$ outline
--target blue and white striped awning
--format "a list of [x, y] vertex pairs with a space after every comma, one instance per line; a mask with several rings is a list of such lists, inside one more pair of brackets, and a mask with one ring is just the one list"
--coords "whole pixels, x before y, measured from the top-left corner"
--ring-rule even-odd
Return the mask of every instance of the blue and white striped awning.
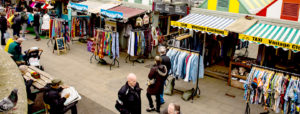
[[[216, 29], [224, 31], [225, 28], [236, 21], [236, 19], [213, 16], [200, 14], [190, 14], [175, 22], [178, 23], [183, 23], [189, 25], [204, 27], [212, 29]], [[194, 29], [191, 27], [184, 27], [179, 25], [181, 24], [170, 24], [174, 27], [176, 27], [188, 29], [192, 29], [196, 31], [201, 31], [210, 32], [205, 30]]]

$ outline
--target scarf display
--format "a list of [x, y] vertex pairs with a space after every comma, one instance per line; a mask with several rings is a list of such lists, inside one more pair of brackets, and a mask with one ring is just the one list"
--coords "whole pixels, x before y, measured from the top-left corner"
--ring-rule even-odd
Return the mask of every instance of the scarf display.
[[300, 112], [300, 82], [299, 78], [292, 75], [286, 75], [280, 72], [268, 70], [266, 69], [256, 67], [252, 67], [251, 71], [248, 76], [247, 79], [245, 86], [245, 90], [244, 97], [250, 104], [259, 104], [263, 105], [265, 109], [271, 109], [275, 111], [277, 113], [281, 113], [279, 112], [283, 111], [283, 114], [296, 114]]
[[150, 31], [134, 31], [136, 32], [131, 31], [130, 34], [130, 36], [128, 40], [128, 48], [127, 53], [131, 56], [141, 56], [145, 55], [146, 57], [150, 52], [151, 54], [151, 52], [153, 48], [153, 42], [152, 33], [151, 35]]
[[51, 38], [60, 37], [64, 37], [67, 42], [70, 42], [68, 22], [62, 19], [53, 18], [55, 19], [50, 19], [49, 37]]
[[95, 43], [93, 44], [96, 44], [95, 51], [94, 50], [95, 55], [98, 55], [100, 59], [104, 58], [105, 55], [107, 55], [114, 58], [119, 58], [119, 33], [115, 32], [98, 32], [98, 34], [96, 36]]
[[77, 37], [83, 37], [87, 35], [94, 37], [92, 36], [94, 36], [92, 28], [90, 24], [90, 20], [88, 18], [84, 17], [72, 17], [72, 22], [71, 20], [72, 25], [71, 30], [71, 36], [72, 38]]

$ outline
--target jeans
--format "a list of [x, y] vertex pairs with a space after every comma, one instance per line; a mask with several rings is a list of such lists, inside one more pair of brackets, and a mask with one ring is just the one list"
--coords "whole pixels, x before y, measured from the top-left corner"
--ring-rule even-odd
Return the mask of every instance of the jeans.
[[34, 26], [34, 31], [36, 35], [35, 39], [39, 39], [40, 38], [39, 31], [39, 26]]
[[4, 33], [7, 31], [2, 31], [1, 29], [1, 45], [6, 45], [5, 38], [4, 37]]
[[22, 26], [22, 30], [23, 34], [22, 32], [22, 37], [25, 38], [25, 34], [27, 27], [27, 23], [24, 23]]
[[[155, 95], [156, 99], [156, 110], [160, 110], [160, 104], [161, 106], [160, 99], [160, 94], [156, 94], [158, 95]], [[146, 95], [148, 99], [150, 107], [151, 108], [153, 108], [154, 107], [152, 97], [150, 96], [153, 96], [147, 93]]]

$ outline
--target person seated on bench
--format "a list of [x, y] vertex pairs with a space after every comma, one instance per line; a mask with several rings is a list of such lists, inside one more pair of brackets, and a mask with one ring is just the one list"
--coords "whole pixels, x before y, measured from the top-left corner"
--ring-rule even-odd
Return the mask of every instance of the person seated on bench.
[[12, 56], [13, 60], [17, 63], [17, 65], [23, 64], [25, 63], [22, 53], [22, 49], [21, 45], [24, 40], [23, 38], [18, 38], [18, 39], [10, 44], [8, 49], [8, 53], [12, 54], [13, 58]]
[[[19, 66], [19, 70], [20, 70], [24, 80], [26, 88], [27, 95], [27, 99], [32, 100], [30, 101], [35, 102], [36, 97], [36, 93], [32, 93], [31, 88], [31, 87], [33, 83], [34, 82], [37, 80], [31, 77], [30, 79], [26, 79], [25, 76], [28, 71], [27, 68], [28, 70], [28, 66], [24, 65], [20, 65], [22, 66]], [[31, 114], [32, 107], [30, 104], [28, 107], [28, 114]]]
[[50, 114], [63, 114], [69, 110], [70, 108], [72, 112], [72, 114], [77, 114], [77, 108], [76, 106], [77, 102], [75, 102], [67, 106], [64, 106], [64, 102], [65, 102], [68, 97], [69, 99], [70, 94], [66, 94], [66, 95], [62, 97], [60, 94], [64, 88], [69, 88], [66, 86], [60, 86], [62, 85], [62, 81], [58, 79], [53, 79], [51, 83], [46, 85], [44, 88], [44, 102], [49, 105], [50, 105], [50, 111], [49, 109]]

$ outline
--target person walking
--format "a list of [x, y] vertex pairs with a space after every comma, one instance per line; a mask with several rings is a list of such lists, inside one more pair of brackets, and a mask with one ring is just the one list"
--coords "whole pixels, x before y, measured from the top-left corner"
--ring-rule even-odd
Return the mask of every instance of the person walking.
[[5, 15], [6, 15], [4, 11], [3, 13], [2, 11], [0, 19], [0, 23], [1, 37], [1, 45], [6, 45], [5, 38], [4, 37], [5, 32], [6, 34], [7, 26], [7, 18], [6, 20]]
[[[157, 56], [153, 59], [155, 59], [155, 64], [151, 69], [149, 73], [148, 77], [150, 81], [148, 83], [147, 93], [146, 95], [148, 99], [150, 107], [147, 108], [146, 111], [149, 112], [153, 111], [160, 112], [160, 106], [161, 104], [160, 99], [160, 95], [162, 92], [164, 87], [164, 83], [166, 79], [167, 75], [167, 68], [166, 66], [161, 64], [162, 62], [162, 58], [159, 56]], [[154, 108], [152, 97], [150, 96], [155, 95], [156, 99], [156, 108]]]
[[38, 42], [40, 39], [39, 31], [40, 25], [40, 15], [37, 11], [37, 9], [34, 9], [34, 19], [33, 23], [34, 31], [36, 35], [37, 36], [33, 39], [36, 39]]
[[22, 23], [21, 20], [21, 16], [17, 11], [14, 15], [13, 24], [12, 25], [13, 31], [13, 35], [18, 35], [16, 36], [20, 37], [21, 23]]
[[121, 114], [141, 114], [141, 96], [140, 98], [141, 90], [142, 90], [139, 85], [139, 84], [136, 80], [136, 75], [132, 73], [130, 73], [127, 77], [127, 81], [125, 85], [122, 86], [118, 93], [118, 98], [120, 98], [116, 101], [121, 105], [120, 107], [116, 106], [116, 107], [120, 113]]
[[[167, 68], [167, 73], [168, 73], [169, 73], [171, 66], [171, 62], [169, 57], [167, 56], [166, 55], [166, 47], [164, 46], [160, 46], [158, 52], [159, 50], [160, 56], [162, 59], [162, 63], [161, 64], [166, 66]], [[161, 104], [164, 104], [165, 102], [163, 97], [164, 93], [163, 90], [164, 92], [164, 87], [161, 94], [160, 93], [160, 98]], [[168, 75], [169, 74], [167, 74], [166, 80], [168, 76]], [[165, 85], [165, 82], [164, 83]]]
[[22, 32], [22, 38], [25, 39], [26, 39], [25, 36], [26, 31], [27, 27], [28, 17], [26, 11], [27, 13], [27, 11], [26, 7], [21, 13], [21, 18]]

